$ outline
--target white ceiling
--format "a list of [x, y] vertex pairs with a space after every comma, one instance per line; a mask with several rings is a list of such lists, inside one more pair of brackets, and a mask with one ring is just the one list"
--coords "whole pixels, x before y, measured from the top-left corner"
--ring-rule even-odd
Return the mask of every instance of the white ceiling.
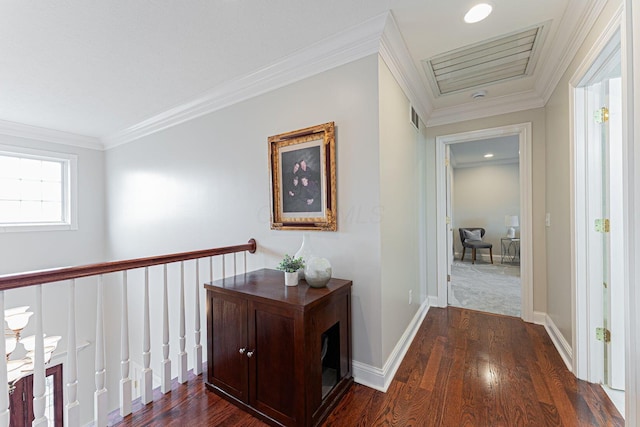
[[[63, 131], [91, 141], [106, 142], [128, 132], [133, 136], [144, 127], [171, 116], [174, 124], [185, 107], [206, 99], [210, 109], [232, 102], [219, 100], [233, 91], [245, 98], [260, 92], [246, 82], [275, 80], [271, 87], [259, 86], [262, 92], [286, 83], [283, 76], [299, 69], [302, 58], [330, 58], [335, 65], [378, 49], [390, 22], [395, 22], [410, 58], [405, 65], [409, 81], [413, 79], [412, 101], [426, 107], [421, 109], [424, 120], [439, 120], [459, 107], [460, 111], [476, 108], [467, 92], [434, 98], [420, 61], [442, 53], [552, 20], [541, 56], [532, 76], [487, 87], [488, 96], [479, 102], [508, 101], [507, 96], [535, 98], [535, 102], [544, 102], [547, 82], [559, 66], [556, 52], [566, 52], [573, 37], [579, 36], [586, 15], [600, 0], [491, 0], [495, 12], [485, 21], [471, 25], [462, 23], [462, 16], [475, 1], [397, 0], [201, 0], [188, 1], [68, 0], [61, 2], [29, 2], [12, 0], [0, 3], [0, 133], [24, 131], [22, 125], [33, 126], [31, 133]], [[315, 71], [298, 72], [300, 78]], [[279, 80], [271, 75], [277, 71]]]
[[[511, 164], [519, 162], [519, 135], [512, 135], [481, 140], [450, 144], [450, 160], [453, 168], [459, 168], [476, 167], [488, 165], [503, 164]], [[490, 153], [494, 156], [490, 158], [485, 158], [484, 155]]]

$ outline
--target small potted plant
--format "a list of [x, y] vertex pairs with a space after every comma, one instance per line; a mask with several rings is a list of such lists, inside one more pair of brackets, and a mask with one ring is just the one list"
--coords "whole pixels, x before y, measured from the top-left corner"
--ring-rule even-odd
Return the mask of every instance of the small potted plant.
[[284, 258], [276, 268], [285, 272], [285, 286], [296, 286], [298, 283], [298, 270], [304, 268], [304, 261], [302, 257], [295, 258], [285, 254]]

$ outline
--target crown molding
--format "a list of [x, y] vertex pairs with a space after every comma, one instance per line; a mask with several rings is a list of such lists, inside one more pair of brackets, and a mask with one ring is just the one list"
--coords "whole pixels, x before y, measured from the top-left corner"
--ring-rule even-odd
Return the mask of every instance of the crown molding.
[[478, 119], [503, 114], [543, 107], [546, 103], [534, 90], [524, 92], [493, 98], [483, 99], [451, 107], [441, 108], [433, 111], [427, 123], [427, 127], [431, 127], [475, 119]]
[[382, 32], [387, 19], [388, 11], [358, 25], [323, 40], [267, 66], [234, 79], [214, 88], [191, 100], [145, 120], [135, 125], [102, 139], [106, 149], [115, 147], [221, 109], [323, 72], [378, 52]]
[[392, 13], [389, 13], [382, 35], [380, 42], [380, 55], [389, 68], [423, 122], [425, 123], [430, 116], [433, 110], [433, 106], [427, 95], [427, 90], [420, 77], [420, 75], [413, 62], [397, 24]]
[[[608, 0], [591, 0], [585, 5], [585, 0], [571, 0], [558, 26], [558, 31], [549, 53], [546, 57], [540, 74], [535, 84], [536, 91], [540, 94], [545, 104], [550, 98], [559, 82], [582, 45], [606, 4]], [[556, 42], [559, 40], [568, 40], [568, 43]]]
[[39, 127], [18, 123], [8, 121], [0, 120], [0, 135], [2, 135], [25, 138], [41, 141], [78, 147], [97, 150], [103, 150], [104, 146], [98, 138], [87, 136], [56, 130]]

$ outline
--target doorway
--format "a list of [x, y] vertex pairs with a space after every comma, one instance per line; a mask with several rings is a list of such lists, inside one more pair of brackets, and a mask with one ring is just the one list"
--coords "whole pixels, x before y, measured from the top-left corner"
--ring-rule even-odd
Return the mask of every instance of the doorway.
[[447, 191], [447, 181], [450, 177], [449, 153], [451, 144], [509, 136], [516, 136], [518, 143], [519, 176], [518, 180], [520, 197], [519, 208], [520, 244], [519, 253], [520, 257], [521, 295], [521, 317], [526, 321], [533, 321], [532, 251], [531, 201], [532, 197], [531, 142], [531, 123], [524, 123], [436, 137], [436, 182], [437, 214], [436, 219], [438, 298], [438, 304], [441, 308], [446, 306], [451, 268], [453, 260], [453, 238], [450, 196]]
[[575, 258], [574, 274], [575, 280], [577, 329], [574, 346], [577, 350], [574, 368], [577, 376], [592, 382], [602, 384], [622, 414], [624, 414], [625, 362], [625, 276], [625, 264], [624, 203], [621, 47], [620, 31], [615, 28], [573, 81], [574, 176], [575, 196], [573, 239]]
[[[450, 214], [453, 248], [453, 257], [447, 300], [449, 305], [497, 314], [520, 317], [521, 310], [519, 208], [520, 204], [519, 179], [519, 135], [513, 135], [466, 142], [449, 144], [449, 179], [447, 183], [447, 200], [451, 200]], [[475, 258], [472, 250], [463, 247], [463, 241], [470, 245], [464, 233], [478, 226], [483, 233], [480, 244], [491, 248], [477, 249]]]

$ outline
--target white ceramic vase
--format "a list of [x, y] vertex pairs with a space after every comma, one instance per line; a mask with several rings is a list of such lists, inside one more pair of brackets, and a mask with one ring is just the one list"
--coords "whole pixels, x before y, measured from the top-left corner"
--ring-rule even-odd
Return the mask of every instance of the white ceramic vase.
[[298, 285], [299, 277], [299, 275], [297, 271], [295, 272], [290, 273], [288, 272], [284, 272], [285, 278], [285, 285], [288, 286], [294, 286]]
[[[295, 253], [294, 258], [298, 258], [301, 257], [305, 263], [312, 258], [313, 251], [311, 246], [309, 234], [304, 232], [301, 246], [297, 252]], [[299, 275], [299, 279], [304, 279], [304, 269], [300, 269], [298, 273]]]
[[326, 286], [330, 280], [332, 275], [332, 269], [328, 260], [324, 258], [314, 257], [312, 256], [305, 264], [304, 272], [305, 274], [305, 279], [309, 286], [318, 288]]

